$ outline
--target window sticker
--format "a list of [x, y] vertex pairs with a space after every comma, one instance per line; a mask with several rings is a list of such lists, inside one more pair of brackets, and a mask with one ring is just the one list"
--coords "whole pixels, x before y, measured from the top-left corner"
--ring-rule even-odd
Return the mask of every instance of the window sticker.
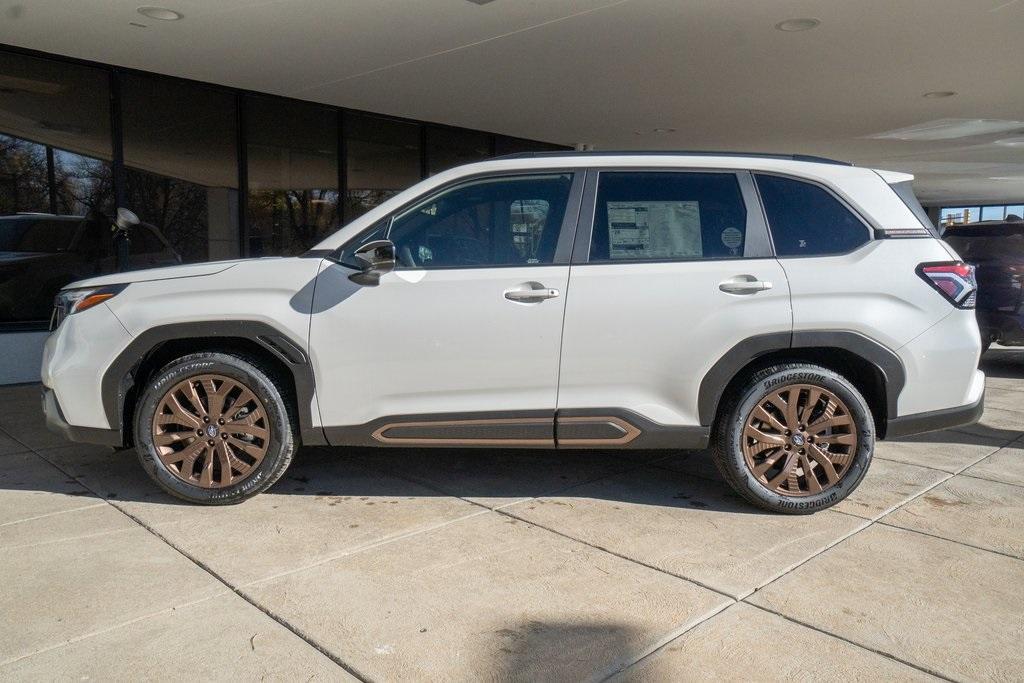
[[637, 201], [633, 202], [607, 202], [609, 233], [609, 254], [611, 259], [660, 259], [698, 257], [702, 256], [702, 246], [699, 201]]
[[728, 247], [731, 255], [739, 255], [739, 248], [742, 246], [744, 234], [740, 230], [734, 227], [726, 227], [721, 234], [721, 240], [724, 246]]

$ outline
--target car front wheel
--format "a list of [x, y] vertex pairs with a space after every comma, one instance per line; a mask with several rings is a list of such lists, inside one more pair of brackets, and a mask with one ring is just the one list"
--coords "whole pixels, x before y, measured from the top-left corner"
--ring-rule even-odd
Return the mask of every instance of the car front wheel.
[[257, 360], [229, 353], [203, 352], [185, 356], [164, 367], [151, 380], [142, 395], [136, 415], [135, 430], [138, 457], [147, 472], [166, 492], [190, 502], [205, 504], [229, 504], [239, 502], [267, 489], [280, 478], [290, 463], [296, 446], [294, 420], [279, 387], [259, 366]]
[[867, 471], [873, 454], [875, 428], [870, 409], [861, 395], [849, 381], [833, 371], [810, 364], [781, 364], [758, 371], [729, 399], [716, 426], [714, 455], [717, 467], [731, 486], [748, 501], [766, 510], [794, 514], [805, 514], [830, 507], [845, 499], [860, 483]]

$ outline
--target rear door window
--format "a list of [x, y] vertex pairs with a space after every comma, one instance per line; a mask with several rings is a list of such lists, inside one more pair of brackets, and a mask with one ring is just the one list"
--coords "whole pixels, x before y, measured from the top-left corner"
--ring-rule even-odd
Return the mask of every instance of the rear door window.
[[665, 261], [743, 258], [746, 238], [747, 211], [735, 173], [667, 172], [627, 172], [601, 172], [599, 179], [589, 262]]
[[836, 255], [852, 251], [870, 240], [870, 233], [867, 226], [830, 192], [814, 184], [784, 177], [760, 174], [755, 175], [777, 256], [784, 257]]

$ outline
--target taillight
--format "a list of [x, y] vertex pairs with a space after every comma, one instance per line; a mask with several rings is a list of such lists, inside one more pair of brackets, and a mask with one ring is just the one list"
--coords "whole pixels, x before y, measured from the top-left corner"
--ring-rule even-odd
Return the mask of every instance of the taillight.
[[923, 263], [918, 266], [916, 271], [921, 278], [947, 299], [950, 303], [959, 308], [970, 309], [975, 307], [977, 292], [977, 285], [974, 266], [958, 261], [953, 262], [943, 262]]

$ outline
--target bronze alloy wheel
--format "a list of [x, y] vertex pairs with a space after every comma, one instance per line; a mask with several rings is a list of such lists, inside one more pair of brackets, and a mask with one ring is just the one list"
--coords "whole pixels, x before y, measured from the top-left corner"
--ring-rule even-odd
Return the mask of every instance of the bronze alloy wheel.
[[235, 379], [216, 374], [205, 374], [191, 377], [175, 385], [160, 398], [152, 422], [152, 436], [157, 455], [169, 472], [189, 484], [209, 489], [223, 488], [240, 482], [253, 473], [266, 456], [271, 435], [266, 409], [260, 399], [247, 387]]
[[846, 404], [830, 391], [818, 386], [807, 384], [792, 384], [774, 390], [755, 405], [745, 420], [742, 436], [742, 449], [747, 466], [760, 483], [772, 492], [786, 496], [805, 496], [819, 493], [836, 485], [850, 470], [857, 447], [857, 427]]

